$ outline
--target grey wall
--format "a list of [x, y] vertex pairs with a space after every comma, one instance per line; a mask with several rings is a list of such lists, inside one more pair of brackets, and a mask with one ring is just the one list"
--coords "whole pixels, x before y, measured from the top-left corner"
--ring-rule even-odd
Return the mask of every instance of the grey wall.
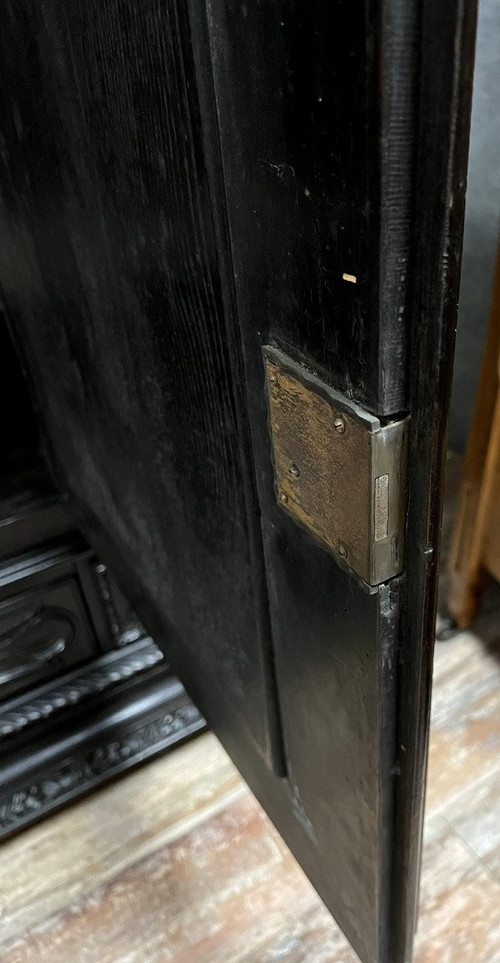
[[476, 387], [488, 313], [495, 262], [500, 210], [500, 0], [479, 0], [479, 16], [474, 83], [463, 259], [449, 441], [450, 447], [461, 450], [465, 447], [468, 426]]

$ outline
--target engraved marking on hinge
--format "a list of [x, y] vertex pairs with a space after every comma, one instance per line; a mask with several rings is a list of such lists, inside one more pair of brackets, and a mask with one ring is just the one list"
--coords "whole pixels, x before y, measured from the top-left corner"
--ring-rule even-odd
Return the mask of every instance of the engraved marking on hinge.
[[389, 514], [389, 475], [385, 474], [375, 478], [375, 498], [374, 515], [375, 519], [374, 532], [375, 541], [379, 541], [388, 535]]

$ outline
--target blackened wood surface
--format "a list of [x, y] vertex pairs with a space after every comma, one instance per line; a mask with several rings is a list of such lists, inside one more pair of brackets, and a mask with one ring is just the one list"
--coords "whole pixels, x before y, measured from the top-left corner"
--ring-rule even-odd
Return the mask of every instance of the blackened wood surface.
[[[20, 365], [9, 334], [5, 318], [0, 309], [0, 410], [11, 413], [3, 418], [0, 451], [0, 474], [4, 477], [10, 472], [21, 471], [25, 464], [35, 461], [38, 441], [37, 425]], [[0, 505], [3, 499], [2, 481], [0, 481]], [[0, 512], [4, 511], [2, 505]]]
[[[418, 417], [423, 398], [413, 390], [420, 368], [407, 365], [407, 267], [416, 239], [410, 234], [412, 133], [418, 98], [414, 69], [421, 39], [412, 4], [361, 2], [232, 5], [221, 0], [132, 4], [27, 0], [5, 6], [1, 39], [3, 243], [0, 270], [9, 315], [27, 358], [60, 479], [73, 496], [93, 541], [126, 583], [135, 607], [170, 659], [366, 963], [400, 963], [415, 920], [403, 905], [406, 876], [394, 884], [394, 799], [412, 822], [409, 872], [414, 875], [418, 819], [410, 794], [416, 778], [422, 786], [423, 715], [429, 684], [419, 676], [418, 654], [404, 685], [417, 684], [409, 713], [402, 694], [402, 724], [418, 729], [411, 745], [411, 769], [398, 779], [397, 662], [403, 577], [369, 594], [279, 508], [274, 493], [261, 346], [273, 340], [379, 415], [405, 410], [409, 396]], [[406, 601], [406, 655], [415, 641], [411, 627], [424, 606], [427, 556], [419, 551], [411, 564], [415, 588]], [[446, 169], [449, 162], [450, 102], [443, 96], [428, 139]], [[418, 221], [429, 264], [439, 255], [446, 215], [440, 206], [432, 219]], [[417, 339], [441, 330], [441, 306], [421, 318]], [[448, 45], [441, 68], [447, 80], [454, 74], [456, 52]], [[433, 422], [421, 423], [420, 445], [432, 449]], [[391, 917], [402, 940], [394, 951], [388, 945]], [[418, 475], [422, 498], [428, 493], [428, 474]], [[282, 735], [287, 779], [279, 778]], [[458, 15], [450, 0], [450, 24]]]
[[265, 344], [275, 340], [323, 372], [332, 384], [381, 416], [403, 410], [406, 401], [405, 310], [408, 272], [415, 46], [415, 3], [392, 0], [381, 5], [373, 0], [333, 3], [322, 0], [279, 0], [275, 3], [228, 3], [224, 0], [206, 0], [232, 253], [239, 310], [244, 327], [258, 328]]
[[173, 4], [73, 3], [43, 0], [38, 3], [7, 4], [2, 13], [1, 50], [2, 124], [2, 284], [11, 319], [21, 336], [63, 479], [70, 490], [90, 508], [100, 529], [109, 534], [127, 557], [145, 593], [161, 611], [165, 634], [182, 639], [193, 669], [242, 720], [259, 750], [268, 758], [276, 726], [266, 718], [273, 705], [266, 695], [269, 684], [261, 635], [265, 634], [255, 584], [260, 575], [252, 564], [252, 515], [257, 513], [245, 480], [238, 433], [239, 379], [226, 335], [199, 129], [199, 116], [184, 8]]
[[474, 0], [447, 0], [441, 4], [426, 0], [422, 10], [418, 113], [416, 127], [416, 166], [412, 286], [411, 339], [409, 349], [411, 378], [409, 452], [409, 487], [407, 543], [414, 546], [407, 558], [407, 572], [401, 622], [401, 659], [399, 683], [399, 730], [401, 789], [397, 799], [394, 880], [402, 900], [390, 926], [392, 954], [395, 959], [411, 959], [412, 925], [418, 907], [418, 885], [426, 780], [432, 668], [435, 633], [436, 597], [445, 456], [459, 290], [477, 9]]

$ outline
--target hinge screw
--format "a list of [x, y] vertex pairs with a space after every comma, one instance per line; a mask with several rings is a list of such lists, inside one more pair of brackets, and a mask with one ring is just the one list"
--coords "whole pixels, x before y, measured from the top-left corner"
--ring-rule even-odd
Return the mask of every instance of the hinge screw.
[[277, 383], [277, 377], [275, 374], [271, 373], [269, 376], [269, 379], [270, 383], [275, 384]]
[[345, 424], [344, 420], [340, 417], [336, 417], [334, 421], [334, 426], [335, 430], [339, 433], [344, 433], [345, 431]]
[[298, 466], [297, 466], [295, 462], [292, 462], [289, 467], [289, 470], [288, 468], [290, 474], [296, 477], [300, 476], [300, 470]]
[[280, 498], [281, 502], [285, 504], [286, 503], [288, 502], [288, 497], [286, 493], [284, 492], [282, 492], [280, 496]]
[[348, 552], [344, 544], [340, 543], [338, 547], [338, 551], [341, 557], [343, 558], [347, 558], [348, 556]]

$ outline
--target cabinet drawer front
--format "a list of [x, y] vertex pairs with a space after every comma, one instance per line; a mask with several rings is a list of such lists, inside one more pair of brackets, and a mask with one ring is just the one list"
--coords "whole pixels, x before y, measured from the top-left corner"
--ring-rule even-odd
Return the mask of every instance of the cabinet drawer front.
[[68, 577], [19, 592], [15, 596], [5, 599], [0, 605], [0, 698], [4, 698], [52, 675], [56, 675], [72, 666], [87, 661], [100, 650], [87, 614], [84, 600], [76, 577]]

